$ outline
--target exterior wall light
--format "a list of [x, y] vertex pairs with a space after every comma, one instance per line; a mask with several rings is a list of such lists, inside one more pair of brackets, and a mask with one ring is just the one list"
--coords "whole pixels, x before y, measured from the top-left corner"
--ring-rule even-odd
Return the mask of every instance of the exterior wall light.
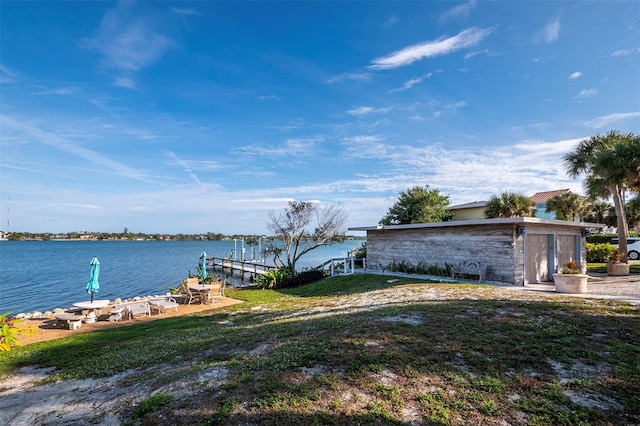
[[518, 237], [527, 235], [527, 227], [523, 225], [519, 225], [516, 229], [516, 234]]

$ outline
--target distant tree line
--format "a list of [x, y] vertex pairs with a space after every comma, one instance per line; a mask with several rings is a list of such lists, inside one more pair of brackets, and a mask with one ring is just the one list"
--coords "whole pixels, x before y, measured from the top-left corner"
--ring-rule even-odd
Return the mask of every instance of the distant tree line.
[[157, 233], [153, 234], [124, 232], [120, 233], [94, 232], [42, 233], [20, 232], [9, 232], [6, 239], [13, 240], [78, 240], [82, 239], [95, 240], [156, 240], [193, 241], [204, 241], [244, 239], [249, 244], [253, 241], [258, 241], [258, 239], [267, 240], [273, 237], [261, 235], [260, 236], [252, 235], [228, 235], [220, 233], [188, 234], [171, 234]]

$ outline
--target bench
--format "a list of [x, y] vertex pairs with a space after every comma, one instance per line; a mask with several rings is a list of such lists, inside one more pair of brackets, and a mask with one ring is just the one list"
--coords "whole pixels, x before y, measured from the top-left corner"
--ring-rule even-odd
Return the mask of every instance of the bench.
[[476, 260], [470, 261], [464, 261], [452, 266], [451, 273], [451, 278], [455, 278], [456, 274], [461, 275], [478, 276], [478, 282], [484, 281], [486, 276], [487, 266], [482, 264]]
[[57, 325], [63, 324], [62, 325], [66, 323], [69, 330], [75, 330], [81, 327], [82, 321], [86, 319], [86, 315], [78, 315], [67, 313], [64, 313], [55, 315]]

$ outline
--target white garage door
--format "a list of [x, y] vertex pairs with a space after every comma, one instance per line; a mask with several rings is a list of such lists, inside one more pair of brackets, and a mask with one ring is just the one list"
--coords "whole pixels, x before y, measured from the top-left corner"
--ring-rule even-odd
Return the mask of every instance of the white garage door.
[[550, 280], [549, 271], [549, 235], [541, 234], [530, 234], [525, 237], [525, 268], [526, 274], [525, 279], [525, 283], [536, 283], [545, 282]]

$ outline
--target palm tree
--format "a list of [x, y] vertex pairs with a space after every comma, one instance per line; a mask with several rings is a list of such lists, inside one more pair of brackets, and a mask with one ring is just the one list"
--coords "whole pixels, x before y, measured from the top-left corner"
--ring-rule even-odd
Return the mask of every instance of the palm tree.
[[569, 191], [550, 198], [546, 203], [546, 212], [555, 212], [556, 219], [563, 220], [575, 220], [577, 216], [584, 217], [589, 210], [591, 206], [587, 199], [579, 195], [573, 193]]
[[639, 137], [631, 133], [625, 134], [616, 131], [612, 131], [606, 134], [593, 136], [580, 142], [575, 151], [571, 152], [564, 157], [564, 163], [569, 176], [576, 177], [583, 174], [586, 176], [585, 184], [589, 197], [605, 199], [610, 196], [613, 200], [617, 219], [617, 230], [619, 241], [619, 247], [623, 257], [623, 262], [627, 263], [627, 245], [628, 229], [623, 198], [624, 189], [640, 190], [640, 171], [638, 155], [640, 143]]
[[610, 227], [616, 225], [616, 220], [615, 207], [604, 201], [596, 201], [591, 204], [590, 209], [583, 218], [585, 222], [589, 222], [603, 224]]
[[499, 195], [493, 195], [490, 199], [485, 209], [485, 216], [488, 218], [502, 218], [517, 217], [530, 216], [533, 204], [527, 197], [521, 194], [508, 191], [506, 191]]

